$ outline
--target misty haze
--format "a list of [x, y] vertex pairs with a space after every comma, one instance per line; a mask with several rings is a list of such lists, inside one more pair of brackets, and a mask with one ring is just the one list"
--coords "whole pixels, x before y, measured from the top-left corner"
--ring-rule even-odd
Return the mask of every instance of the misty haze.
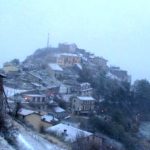
[[149, 31], [150, 1], [146, 0], [134, 0], [130, 1], [108, 0], [84, 0], [80, 1], [66, 0], [59, 1], [43, 0], [32, 0], [28, 1], [24, 0], [1, 0], [0, 5], [0, 23], [1, 27], [0, 32], [1, 47], [0, 72], [0, 149], [15, 150], [150, 150], [150, 83], [149, 54], [150, 42]]

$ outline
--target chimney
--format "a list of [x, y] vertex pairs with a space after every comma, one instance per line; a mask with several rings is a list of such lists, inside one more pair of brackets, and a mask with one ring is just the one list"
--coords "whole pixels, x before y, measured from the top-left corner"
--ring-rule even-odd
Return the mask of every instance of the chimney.
[[64, 129], [63, 135], [66, 136], [67, 136], [67, 129]]

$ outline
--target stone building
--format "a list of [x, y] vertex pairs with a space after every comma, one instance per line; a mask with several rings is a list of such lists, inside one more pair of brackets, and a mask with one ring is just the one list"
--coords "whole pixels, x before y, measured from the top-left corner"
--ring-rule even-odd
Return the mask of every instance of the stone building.
[[87, 96], [76, 96], [78, 97], [73, 97], [71, 101], [71, 108], [73, 113], [78, 114], [87, 114], [92, 113], [95, 109], [95, 99], [93, 97]]
[[61, 43], [60, 42], [58, 47], [61, 51], [68, 52], [75, 52], [77, 48], [77, 45], [75, 44], [73, 44]]
[[3, 66], [3, 71], [6, 73], [12, 73], [19, 72], [19, 70], [20, 70], [18, 66], [17, 66], [12, 63], [5, 63]]
[[46, 128], [52, 126], [52, 124], [53, 123], [44, 121], [39, 113], [35, 111], [26, 109], [25, 108], [21, 108], [18, 113], [18, 115], [19, 119], [24, 120], [24, 122], [28, 125], [33, 127], [36, 131], [40, 131], [41, 129], [41, 127]]
[[82, 96], [91, 96], [93, 92], [93, 88], [91, 87], [90, 83], [86, 82], [85, 83], [81, 83], [79, 86], [79, 94]]
[[47, 96], [43, 94], [24, 94], [23, 96], [26, 102], [27, 102], [32, 106], [38, 109], [39, 110], [43, 110], [47, 109], [47, 104], [46, 106], [47, 102]]
[[105, 58], [101, 57], [90, 56], [92, 57], [89, 58], [91, 62], [97, 65], [98, 65], [104, 69], [108, 68], [107, 67], [107, 62], [108, 62]]
[[48, 64], [50, 71], [51, 74], [57, 78], [61, 78], [63, 75], [63, 70], [58, 64], [54, 63], [49, 63], [51, 64]]
[[59, 54], [57, 58], [57, 64], [61, 65], [59, 66], [67, 67], [74, 66], [72, 65], [79, 64], [81, 61], [81, 59], [78, 55], [70, 53], [62, 53], [64, 54]]
[[129, 76], [127, 71], [119, 69], [121, 68], [119, 67], [111, 67], [109, 68], [110, 72], [111, 73], [117, 77], [122, 81], [132, 82], [131, 81], [131, 77]]

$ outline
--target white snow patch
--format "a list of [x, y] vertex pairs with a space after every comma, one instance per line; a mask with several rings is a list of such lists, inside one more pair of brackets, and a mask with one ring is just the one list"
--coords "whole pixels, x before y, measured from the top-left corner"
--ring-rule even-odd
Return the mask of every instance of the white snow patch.
[[150, 122], [142, 122], [139, 128], [139, 135], [149, 140], [150, 140]]
[[51, 115], [44, 115], [40, 118], [45, 121], [50, 122], [54, 120], [54, 121], [58, 121], [59, 120]]
[[4, 90], [7, 96], [7, 97], [11, 97], [15, 95], [15, 94], [19, 94], [27, 91], [27, 90], [16, 89], [4, 86]]
[[58, 64], [54, 63], [50, 63], [49, 66], [52, 70], [57, 71], [63, 71], [63, 70]]
[[76, 64], [79, 69], [82, 70], [83, 69], [81, 64], [78, 63]]
[[58, 107], [54, 107], [54, 111], [57, 113], [65, 112], [66, 111], [62, 108], [57, 106]]
[[120, 80], [118, 77], [109, 72], [105, 75], [108, 77], [115, 80]]
[[83, 100], [84, 101], [85, 100], [92, 101], [96, 100], [92, 97], [88, 96], [79, 96], [77, 97], [79, 100]]
[[49, 142], [33, 132], [28, 132], [30, 131], [23, 130], [22, 132], [21, 130], [21, 134], [20, 132], [17, 138], [17, 144], [20, 150], [63, 150], [63, 148], [60, 148], [60, 147]]
[[25, 116], [35, 113], [35, 111], [30, 110], [22, 108], [21, 108], [18, 113], [19, 114]]
[[8, 143], [4, 138], [0, 136], [0, 150], [16, 150], [9, 144]]
[[32, 145], [29, 144], [20, 133], [18, 136], [18, 139], [22, 145], [23, 145], [29, 150], [34, 150], [32, 146]]
[[63, 55], [61, 56], [69, 56], [74, 57], [78, 57], [78, 55], [77, 54], [69, 53], [63, 53], [59, 55], [59, 56]]

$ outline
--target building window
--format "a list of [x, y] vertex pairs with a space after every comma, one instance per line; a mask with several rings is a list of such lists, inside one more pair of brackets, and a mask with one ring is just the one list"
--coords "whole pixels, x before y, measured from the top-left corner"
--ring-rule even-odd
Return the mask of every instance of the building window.
[[43, 97], [42, 100], [42, 102], [45, 102], [45, 97]]
[[32, 102], [35, 102], [36, 98], [34, 97], [33, 96]]
[[37, 102], [40, 102], [40, 97], [38, 97], [37, 100]]

